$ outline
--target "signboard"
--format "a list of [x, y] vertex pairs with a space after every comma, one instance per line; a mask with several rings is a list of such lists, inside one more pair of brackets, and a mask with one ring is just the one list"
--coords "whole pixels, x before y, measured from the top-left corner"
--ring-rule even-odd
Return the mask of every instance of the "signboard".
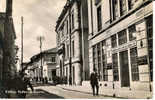
[[141, 56], [143, 57], [138, 57], [137, 60], [138, 65], [144, 65], [148, 64], [147, 57], [148, 56]]

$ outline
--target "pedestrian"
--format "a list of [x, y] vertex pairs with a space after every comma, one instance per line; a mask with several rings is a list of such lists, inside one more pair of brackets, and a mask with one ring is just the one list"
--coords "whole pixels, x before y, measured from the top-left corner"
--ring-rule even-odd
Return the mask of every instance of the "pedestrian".
[[[98, 95], [99, 87], [98, 76], [97, 71], [94, 67], [92, 74], [91, 72], [90, 81], [90, 82], [93, 92], [93, 96]], [[95, 92], [96, 90], [96, 94]]]
[[27, 86], [29, 86], [33, 92], [33, 89], [34, 91], [32, 84], [30, 82], [30, 78], [24, 75], [27, 75], [25, 73], [21, 73], [23, 74], [18, 78], [17, 79], [19, 80], [15, 81], [18, 83], [16, 83], [17, 87], [17, 94], [19, 98], [25, 98], [26, 96], [26, 94], [28, 90], [27, 91]]

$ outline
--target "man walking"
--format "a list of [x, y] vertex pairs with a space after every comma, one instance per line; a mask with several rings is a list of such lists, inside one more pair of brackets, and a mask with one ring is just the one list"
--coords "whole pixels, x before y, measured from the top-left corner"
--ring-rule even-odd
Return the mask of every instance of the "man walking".
[[[93, 92], [94, 97], [96, 95], [98, 95], [99, 87], [98, 76], [97, 71], [94, 67], [92, 74], [91, 72], [90, 81], [90, 82]], [[95, 92], [96, 89], [96, 94]]]

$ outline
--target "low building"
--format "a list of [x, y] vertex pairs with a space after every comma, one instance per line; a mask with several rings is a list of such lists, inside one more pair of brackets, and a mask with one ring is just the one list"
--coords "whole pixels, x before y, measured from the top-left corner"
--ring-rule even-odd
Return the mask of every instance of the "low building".
[[153, 1], [151, 0], [88, 0], [89, 22], [89, 60], [90, 72], [92, 72], [95, 67], [99, 74], [100, 78], [100, 82], [102, 85], [100, 90], [102, 94], [107, 95], [122, 97], [135, 98], [152, 98], [153, 80], [153, 36]]
[[[32, 58], [31, 56], [31, 61], [27, 64], [28, 66], [27, 71], [32, 79], [33, 79], [38, 82], [42, 80], [42, 78], [47, 78], [49, 82], [53, 82], [52, 80], [55, 75], [56, 77], [56, 63], [57, 49], [55, 48], [51, 48], [53, 49], [46, 50], [41, 53], [38, 54], [33, 56]], [[41, 69], [41, 57], [42, 59], [42, 66], [43, 66]]]
[[57, 39], [58, 57], [58, 70], [57, 74], [58, 73], [60, 77], [67, 77], [67, 83], [70, 84], [77, 85], [81, 85], [83, 81], [87, 80], [89, 79], [89, 75], [88, 56], [89, 56], [88, 49], [88, 17], [87, 0], [67, 0], [65, 5], [57, 21], [56, 26]]

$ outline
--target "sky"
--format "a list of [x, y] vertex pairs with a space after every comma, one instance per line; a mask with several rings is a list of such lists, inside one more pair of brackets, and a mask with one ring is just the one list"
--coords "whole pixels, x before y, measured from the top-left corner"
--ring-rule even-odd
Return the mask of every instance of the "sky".
[[[66, 0], [13, 0], [13, 17], [14, 23], [17, 39], [16, 38], [16, 43], [19, 47], [18, 55], [20, 58], [21, 52], [21, 16], [25, 17], [24, 18], [24, 44], [23, 42], [24, 46], [24, 62], [28, 62], [32, 56], [40, 52], [39, 43], [39, 42], [37, 39], [38, 36], [43, 35], [45, 39], [43, 42], [43, 50], [45, 50], [56, 47], [56, 34], [55, 30], [56, 22], [62, 10], [64, 5], [66, 2]], [[5, 0], [0, 0], [1, 1], [0, 8], [1, 6], [0, 11], [6, 10], [5, 9]]]

